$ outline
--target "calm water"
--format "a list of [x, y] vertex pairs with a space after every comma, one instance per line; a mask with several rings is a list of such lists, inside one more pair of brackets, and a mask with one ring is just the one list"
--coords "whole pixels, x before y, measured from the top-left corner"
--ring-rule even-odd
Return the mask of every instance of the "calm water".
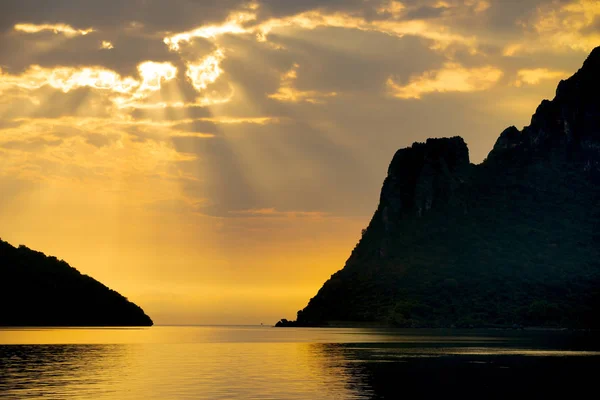
[[307, 329], [309, 328], [231, 327], [158, 327], [133, 329], [0, 329], [0, 398], [15, 399], [44, 398], [49, 399], [302, 399], [429, 398], [437, 396], [488, 398], [520, 397], [524, 395], [582, 397], [589, 390], [597, 391], [597, 375], [600, 370], [600, 347], [595, 337], [588, 333], [491, 331], [393, 330], [359, 329]]

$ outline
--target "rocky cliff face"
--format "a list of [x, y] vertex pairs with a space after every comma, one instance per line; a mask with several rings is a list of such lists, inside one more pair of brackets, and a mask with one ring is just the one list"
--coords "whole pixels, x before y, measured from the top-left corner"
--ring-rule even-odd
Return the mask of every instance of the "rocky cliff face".
[[555, 97], [552, 101], [543, 100], [532, 117], [531, 124], [520, 131], [513, 126], [508, 128], [501, 134], [488, 158], [500, 162], [507, 159], [513, 162], [518, 157], [522, 162], [536, 158], [562, 160], [572, 163], [596, 180], [600, 177], [600, 48], [594, 49], [579, 71], [568, 79], [560, 82], [557, 88]]
[[411, 215], [423, 216], [433, 208], [459, 202], [457, 191], [469, 166], [469, 158], [468, 149], [463, 139], [459, 137], [452, 138], [429, 139], [424, 143], [416, 143], [411, 147], [397, 151], [388, 169], [388, 175], [383, 184], [380, 200], [379, 210], [385, 230], [391, 232], [404, 216]]
[[596, 48], [575, 75], [559, 84], [554, 100], [543, 100], [532, 118], [531, 124], [520, 131], [512, 126], [502, 132], [485, 162], [476, 166], [470, 164], [467, 146], [460, 137], [427, 140], [396, 152], [382, 188], [379, 207], [343, 269], [333, 275], [298, 315], [298, 325], [325, 325], [334, 321], [365, 321], [404, 326], [538, 325], [551, 326], [600, 326], [600, 194], [600, 48]]

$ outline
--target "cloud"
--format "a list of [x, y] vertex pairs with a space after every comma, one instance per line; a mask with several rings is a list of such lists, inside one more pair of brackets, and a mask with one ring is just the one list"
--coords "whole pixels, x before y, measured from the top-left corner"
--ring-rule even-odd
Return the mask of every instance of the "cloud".
[[149, 91], [155, 91], [160, 90], [162, 82], [166, 82], [173, 79], [177, 76], [177, 68], [169, 62], [161, 62], [147, 61], [138, 65], [139, 74], [142, 79], [138, 89], [140, 92]]
[[436, 92], [442, 93], [449, 92], [471, 92], [487, 90], [494, 86], [500, 79], [503, 75], [503, 71], [496, 67], [492, 66], [488, 66], [472, 68], [466, 68], [457, 63], [447, 62], [441, 69], [426, 72], [422, 75], [411, 78], [407, 84], [403, 85], [398, 83], [391, 77], [386, 82], [391, 95], [398, 98], [407, 99], [420, 99], [423, 95]]
[[276, 93], [268, 94], [269, 98], [284, 102], [306, 102], [315, 104], [324, 102], [325, 98], [338, 96], [336, 92], [322, 92], [315, 90], [303, 91], [295, 88], [295, 82], [297, 78], [297, 71], [299, 66], [296, 62], [291, 69], [282, 75], [280, 86]]
[[230, 14], [226, 21], [218, 25], [210, 25], [202, 26], [186, 32], [181, 32], [174, 35], [165, 37], [163, 40], [166, 45], [172, 50], [176, 51], [180, 50], [180, 42], [189, 42], [194, 39], [197, 38], [213, 39], [224, 34], [241, 34], [250, 33], [251, 31], [243, 27], [243, 24], [256, 19], [256, 14], [249, 12], [235, 12]]
[[200, 23], [208, 23], [221, 20], [228, 14], [229, 10], [241, 7], [247, 0], [220, 0], [217, 8], [213, 2], [180, 0], [163, 1], [149, 0], [145, 1], [135, 0], [126, 1], [118, 0], [104, 0], [100, 2], [96, 0], [54, 0], [52, 4], [40, 3], [40, 0], [2, 0], [3, 12], [0, 18], [0, 31], [5, 30], [8, 25], [11, 29], [16, 23], [44, 24], [48, 21], [58, 21], [73, 26], [92, 26], [99, 31], [113, 30], [128, 26], [133, 22], [150, 32], [169, 31], [177, 29], [188, 29]]
[[220, 62], [224, 58], [224, 54], [221, 49], [217, 49], [212, 53], [202, 58], [196, 62], [191, 62], [187, 64], [187, 68], [186, 75], [190, 80], [194, 88], [199, 91], [207, 89], [207, 86], [215, 82], [223, 72], [220, 66]]
[[552, 51], [557, 52], [569, 50], [588, 52], [600, 44], [600, 30], [596, 25], [596, 19], [600, 17], [600, 2], [593, 0], [576, 0], [568, 2], [554, 2], [540, 6], [531, 18], [520, 22], [525, 32], [525, 39], [513, 42], [506, 45], [503, 52], [505, 56]]
[[[311, 30], [326, 27], [378, 32], [400, 37], [407, 35], [418, 36], [432, 41], [432, 49], [444, 50], [453, 44], [465, 45], [472, 52], [476, 51], [477, 44], [474, 36], [465, 36], [451, 31], [448, 26], [435, 21], [419, 20], [404, 20], [400, 18], [404, 9], [398, 2], [393, 1], [376, 9], [378, 13], [392, 18], [368, 19], [363, 16], [343, 11], [331, 11], [316, 9], [301, 12], [296, 14], [259, 20], [258, 16], [259, 10], [254, 7], [230, 12], [228, 18], [220, 24], [203, 25], [192, 30], [176, 33], [164, 38], [164, 42], [174, 51], [180, 51], [180, 43], [185, 42], [190, 42], [195, 38], [215, 39], [224, 35], [254, 35], [258, 41], [267, 41], [268, 35], [292, 29]], [[481, 5], [487, 2], [472, 2], [478, 13], [485, 10]]]
[[27, 138], [24, 140], [11, 140], [0, 143], [0, 147], [7, 149], [12, 149], [30, 152], [39, 151], [43, 148], [48, 147], [57, 146], [63, 143], [63, 139], [47, 139], [37, 137], [39, 138]]
[[[73, 179], [84, 183], [90, 187], [100, 187], [115, 179], [122, 180], [126, 179], [139, 190], [145, 185], [141, 182], [156, 181], [157, 186], [164, 187], [169, 180], [175, 181], [177, 175], [172, 167], [175, 163], [193, 160], [194, 156], [177, 152], [170, 143], [170, 135], [178, 132], [168, 125], [162, 126], [138, 124], [132, 122], [97, 118], [62, 117], [45, 119], [21, 119], [19, 127], [9, 127], [0, 130], [0, 146], [3, 150], [3, 168], [0, 174], [0, 182], [7, 176], [14, 176], [28, 180], [68, 186]], [[153, 136], [153, 140], [140, 140], [133, 134], [135, 126]], [[144, 194], [139, 198], [148, 198], [151, 194]]]
[[117, 136], [112, 136], [95, 133], [90, 133], [86, 135], [85, 141], [89, 144], [99, 148], [106, 146], [107, 146], [112, 143], [112, 142], [118, 138]]
[[104, 50], [109, 50], [114, 48], [114, 45], [109, 41], [103, 40], [101, 43], [100, 48]]
[[542, 80], [557, 80], [568, 77], [570, 73], [563, 71], [556, 70], [552, 70], [545, 68], [537, 68], [533, 69], [522, 69], [517, 72], [517, 78], [515, 82], [515, 86], [519, 87], [523, 85], [535, 85], [539, 84]]
[[0, 94], [14, 89], [18, 89], [31, 91], [45, 87], [49, 87], [66, 93], [81, 88], [89, 88], [94, 90], [108, 92], [112, 100], [117, 107], [127, 107], [139, 100], [143, 99], [160, 90], [163, 84], [174, 79], [177, 75], [177, 68], [168, 62], [161, 62], [146, 61], [138, 65], [139, 78], [123, 77], [114, 71], [99, 66], [81, 67], [67, 67], [45, 68], [38, 65], [32, 65], [24, 73], [16, 75], [4, 73], [0, 68]]
[[60, 23], [54, 24], [41, 24], [19, 23], [14, 26], [15, 31], [33, 34], [45, 31], [51, 31], [57, 34], [62, 34], [68, 37], [72, 37], [80, 35], [84, 36], [95, 31], [91, 28], [85, 29], [76, 29], [69, 25]]
[[418, 36], [432, 41], [431, 49], [444, 50], [453, 44], [461, 45], [475, 51], [477, 45], [475, 36], [468, 37], [451, 31], [448, 27], [425, 20], [396, 20], [392, 19], [372, 20], [342, 12], [327, 14], [317, 11], [308, 11], [301, 14], [281, 19], [273, 19], [264, 22], [257, 27], [259, 38], [265, 38], [272, 32], [288, 29], [306, 29], [310, 30], [325, 27], [331, 27], [364, 31], [378, 32], [399, 37], [408, 36]]
[[399, 1], [391, 0], [390, 1], [377, 7], [376, 10], [377, 14], [387, 14], [393, 17], [401, 16], [405, 12], [406, 6]]

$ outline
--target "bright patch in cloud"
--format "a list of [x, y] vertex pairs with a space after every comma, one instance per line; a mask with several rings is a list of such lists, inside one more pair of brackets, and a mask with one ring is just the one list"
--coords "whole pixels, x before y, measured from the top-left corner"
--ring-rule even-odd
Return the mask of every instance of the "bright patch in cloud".
[[72, 37], [82, 35], [86, 35], [94, 31], [92, 28], [84, 29], [76, 29], [69, 25], [60, 23], [56, 24], [38, 24], [40, 25], [26, 23], [23, 23], [14, 25], [14, 30], [26, 33], [38, 33], [44, 31], [52, 31], [56, 34], [62, 34], [68, 37]]
[[266, 38], [269, 33], [276, 30], [288, 28], [311, 29], [322, 27], [330, 27], [378, 32], [394, 36], [402, 37], [406, 35], [422, 37], [433, 41], [432, 49], [442, 50], [455, 43], [467, 46], [471, 52], [476, 52], [476, 38], [463, 36], [452, 32], [446, 27], [435, 22], [424, 20], [408, 20], [404, 21], [392, 19], [374, 20], [367, 20], [361, 17], [341, 12], [327, 14], [320, 11], [309, 11], [294, 16], [278, 19], [271, 19], [259, 25], [254, 28], [259, 38]]
[[308, 91], [304, 91], [296, 89], [295, 84], [297, 77], [298, 64], [294, 64], [291, 69], [282, 75], [279, 88], [277, 92], [272, 94], [269, 94], [268, 97], [279, 101], [296, 103], [297, 102], [322, 103], [324, 98], [337, 96], [337, 92], [321, 92], [313, 90]]
[[138, 65], [138, 70], [142, 80], [139, 90], [142, 91], [155, 91], [160, 90], [163, 81], [169, 81], [175, 78], [177, 74], [177, 68], [168, 62], [159, 62], [147, 61]]
[[389, 14], [395, 17], [399, 16], [405, 11], [406, 7], [400, 2], [398, 1], [392, 0], [387, 3], [378, 7], [376, 11], [377, 11], [378, 14]]
[[109, 41], [102, 41], [100, 47], [102, 49], [109, 50], [114, 48], [114, 45]]
[[209, 84], [214, 83], [223, 72], [219, 65], [224, 56], [222, 50], [218, 49], [215, 52], [203, 58], [197, 63], [189, 63], [187, 66], [187, 70], [186, 75], [190, 80], [195, 89], [199, 91], [206, 89]]
[[503, 72], [498, 68], [491, 66], [487, 66], [475, 68], [466, 68], [456, 63], [449, 62], [445, 64], [442, 69], [427, 72], [418, 77], [414, 77], [405, 85], [398, 84], [391, 77], [387, 81], [387, 85], [392, 95], [395, 97], [406, 99], [420, 99], [423, 95], [436, 92], [470, 92], [486, 90], [494, 86], [499, 79], [503, 76]]
[[472, 8], [473, 9], [475, 13], [481, 13], [489, 9], [491, 6], [490, 2], [485, 0], [465, 0], [465, 5]]
[[121, 78], [120, 75], [110, 70], [99, 67], [86, 67], [82, 68], [68, 67], [46, 68], [34, 65], [20, 75], [16, 75], [4, 74], [0, 69], [0, 91], [5, 90], [11, 87], [17, 87], [30, 90], [37, 89], [47, 85], [60, 90], [66, 93], [74, 89], [84, 87], [89, 87], [97, 89], [110, 90], [119, 93], [127, 93], [132, 91], [139, 83], [132, 78]]
[[[468, 47], [471, 53], [475, 53], [477, 42], [475, 36], [468, 37], [453, 32], [446, 26], [432, 20], [400, 20], [405, 8], [401, 2], [391, 1], [375, 10], [379, 15], [391, 14], [392, 19], [378, 19], [372, 20], [345, 12], [337, 12], [329, 13], [319, 10], [313, 10], [286, 17], [273, 18], [257, 23], [257, 6], [249, 7], [245, 10], [231, 13], [225, 22], [219, 25], [209, 25], [165, 37], [163, 41], [172, 51], [179, 51], [181, 42], [188, 42], [196, 38], [215, 39], [224, 34], [254, 34], [259, 41], [267, 41], [267, 37], [271, 32], [288, 29], [304, 29], [311, 30], [322, 27], [330, 27], [378, 32], [399, 37], [407, 35], [423, 37], [434, 42], [431, 47], [437, 50], [443, 50], [452, 44], [460, 44]], [[477, 12], [483, 11], [489, 7], [489, 3], [485, 1], [469, 1], [467, 5]]]
[[519, 87], [525, 84], [528, 85], [534, 85], [538, 84], [543, 80], [556, 80], [567, 77], [569, 73], [563, 71], [551, 70], [544, 68], [537, 68], [535, 69], [523, 69], [518, 71], [517, 74], [518, 78], [515, 82], [515, 86]]
[[239, 34], [248, 33], [247, 29], [243, 27], [243, 24], [256, 19], [256, 14], [249, 12], [237, 12], [231, 14], [227, 20], [222, 25], [213, 25], [203, 26], [190, 31], [180, 33], [164, 38], [164, 42], [172, 50], [176, 51], [180, 49], [180, 42], [189, 42], [195, 38], [214, 38], [226, 34]]
[[78, 88], [88, 87], [94, 89], [106, 91], [117, 96], [111, 99], [119, 107], [131, 106], [132, 102], [146, 97], [151, 93], [160, 90], [162, 83], [174, 79], [177, 74], [177, 68], [170, 63], [166, 62], [160, 63], [148, 61], [138, 65], [140, 80], [130, 77], [123, 77], [111, 70], [96, 66], [78, 68], [74, 67], [66, 67], [46, 68], [36, 65], [31, 66], [26, 71], [19, 75], [4, 74], [0, 69], [0, 93], [13, 88], [32, 90], [47, 86], [60, 90], [65, 93]]

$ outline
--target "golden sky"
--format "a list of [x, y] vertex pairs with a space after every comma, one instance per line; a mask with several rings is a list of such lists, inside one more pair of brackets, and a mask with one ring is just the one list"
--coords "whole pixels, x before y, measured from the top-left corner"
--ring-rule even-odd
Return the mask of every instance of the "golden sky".
[[3, 0], [0, 23], [0, 236], [14, 245], [24, 244], [65, 260], [141, 305], [158, 324], [273, 323], [282, 317], [293, 318], [330, 275], [342, 267], [376, 207], [382, 182], [395, 150], [430, 137], [461, 135], [468, 142], [472, 162], [482, 162], [501, 131], [509, 125], [525, 126], [542, 98], [552, 98], [558, 81], [574, 73], [593, 47], [600, 45], [600, 3], [596, 0], [404, 0], [264, 0], [260, 1], [122, 0]]

